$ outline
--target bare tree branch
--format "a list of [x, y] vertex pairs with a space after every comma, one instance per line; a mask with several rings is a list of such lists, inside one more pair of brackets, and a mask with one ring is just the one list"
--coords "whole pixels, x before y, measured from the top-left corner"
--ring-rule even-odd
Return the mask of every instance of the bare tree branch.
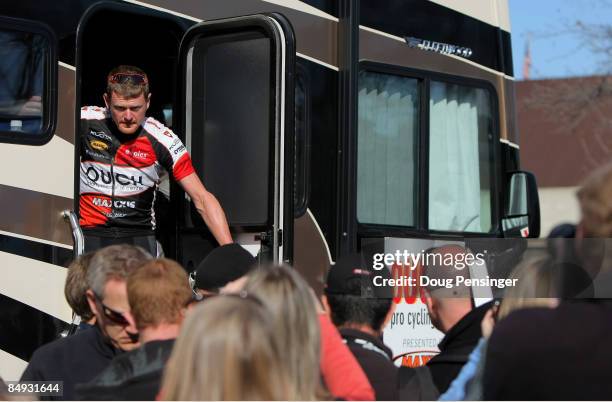
[[[568, 135], [575, 136], [590, 165], [595, 166], [610, 159], [612, 152], [612, 23], [593, 23], [577, 20], [566, 24], [562, 30], [537, 33], [531, 34], [537, 40], [565, 37], [569, 36], [578, 39], [580, 48], [586, 49], [597, 61], [597, 76], [537, 82], [529, 97], [524, 100], [524, 106], [540, 111], [543, 118], [554, 122], [559, 135]], [[594, 10], [599, 12], [612, 10], [612, 0], [595, 0], [590, 4]]]

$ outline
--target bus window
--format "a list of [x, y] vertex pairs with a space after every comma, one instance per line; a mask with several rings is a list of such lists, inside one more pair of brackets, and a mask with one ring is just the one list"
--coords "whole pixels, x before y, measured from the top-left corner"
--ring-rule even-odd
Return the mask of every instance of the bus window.
[[357, 218], [360, 223], [401, 226], [415, 226], [416, 210], [417, 139], [419, 128], [419, 102], [418, 89], [419, 83], [417, 79], [362, 70], [359, 77], [357, 167]]
[[0, 141], [35, 144], [41, 144], [47, 141], [52, 134], [50, 129], [52, 111], [49, 107], [52, 100], [47, 88], [49, 81], [54, 77], [46, 67], [55, 62], [50, 54], [52, 45], [50, 35], [45, 28], [34, 22], [24, 20], [8, 19], [0, 19]]
[[448, 83], [432, 81], [430, 86], [429, 113], [429, 230], [488, 233], [492, 228], [492, 198], [491, 191], [493, 158], [492, 145], [494, 133], [493, 110], [491, 97], [488, 90]]

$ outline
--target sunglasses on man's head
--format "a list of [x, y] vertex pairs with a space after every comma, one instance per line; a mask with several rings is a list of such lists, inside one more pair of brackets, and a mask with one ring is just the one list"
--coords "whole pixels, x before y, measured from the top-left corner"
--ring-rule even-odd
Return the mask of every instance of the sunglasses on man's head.
[[116, 84], [124, 84], [129, 82], [135, 85], [144, 85], [148, 84], [147, 78], [144, 74], [136, 73], [116, 73], [111, 75], [108, 79], [109, 83]]
[[100, 307], [102, 311], [105, 318], [114, 323], [118, 325], [125, 326], [131, 325], [125, 317], [124, 313], [119, 312], [110, 308], [104, 304], [100, 298], [96, 296], [96, 300]]

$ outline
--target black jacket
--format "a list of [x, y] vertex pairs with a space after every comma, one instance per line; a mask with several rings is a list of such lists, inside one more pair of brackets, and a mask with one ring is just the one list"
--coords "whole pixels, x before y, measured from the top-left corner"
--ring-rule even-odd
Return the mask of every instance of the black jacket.
[[526, 309], [514, 312], [497, 324], [489, 341], [487, 350], [483, 382], [484, 400], [612, 400], [612, 382], [610, 378], [612, 371], [612, 307], [603, 301], [595, 302], [580, 301], [563, 303], [555, 309], [540, 308]]
[[432, 358], [427, 364], [431, 372], [435, 384], [440, 392], [443, 393], [448, 389], [452, 381], [456, 378], [464, 364], [467, 362], [470, 354], [476, 346], [482, 335], [481, 330], [481, 322], [485, 314], [492, 306], [492, 302], [490, 302], [475, 308], [467, 314], [454, 326], [448, 331], [438, 346], [440, 353]]
[[87, 384], [81, 384], [76, 387], [75, 395], [81, 400], [154, 400], [159, 392], [164, 367], [171, 353], [174, 343], [174, 339], [169, 340], [151, 341], [146, 343], [140, 348], [123, 354], [113, 359], [107, 368], [98, 376]]
[[41, 397], [42, 400], [74, 400], [74, 388], [76, 384], [88, 382], [104, 370], [111, 360], [122, 352], [114, 348], [104, 337], [98, 327], [94, 327], [79, 331], [75, 334], [52, 342], [43, 346], [35, 351], [25, 371], [21, 377], [21, 381], [63, 381], [63, 397]]
[[398, 400], [397, 379], [397, 373], [398, 369], [393, 363], [393, 356], [391, 350], [384, 344], [380, 338], [368, 334], [354, 329], [340, 329], [339, 331], [342, 337], [364, 371], [370, 383], [374, 389], [377, 400]]
[[[436, 394], [442, 394], [448, 389], [451, 383], [457, 376], [481, 337], [481, 322], [485, 314], [493, 306], [491, 301], [472, 310], [467, 314], [448, 331], [438, 346], [440, 353], [429, 360], [426, 366], [428, 368], [431, 379], [437, 390]], [[402, 399], [413, 399], [406, 396], [405, 379], [414, 378], [414, 373], [407, 373], [407, 371], [415, 371], [415, 368], [401, 367], [400, 382], [399, 387], [402, 388]]]

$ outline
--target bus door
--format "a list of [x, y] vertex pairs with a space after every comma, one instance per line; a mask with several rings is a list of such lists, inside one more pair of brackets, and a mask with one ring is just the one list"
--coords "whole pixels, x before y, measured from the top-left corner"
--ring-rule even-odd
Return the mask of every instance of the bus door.
[[[277, 14], [247, 16], [203, 22], [192, 27], [183, 37], [180, 48], [179, 70], [182, 87], [179, 104], [180, 128], [177, 132], [185, 134], [185, 144], [191, 154], [194, 166], [207, 189], [215, 195], [224, 209], [234, 239], [262, 261], [279, 262], [292, 260], [294, 89], [293, 78], [295, 61], [294, 36], [289, 21]], [[211, 249], [217, 244], [187, 196], [176, 187], [173, 189], [177, 215], [177, 258], [189, 271], [193, 270]]]

